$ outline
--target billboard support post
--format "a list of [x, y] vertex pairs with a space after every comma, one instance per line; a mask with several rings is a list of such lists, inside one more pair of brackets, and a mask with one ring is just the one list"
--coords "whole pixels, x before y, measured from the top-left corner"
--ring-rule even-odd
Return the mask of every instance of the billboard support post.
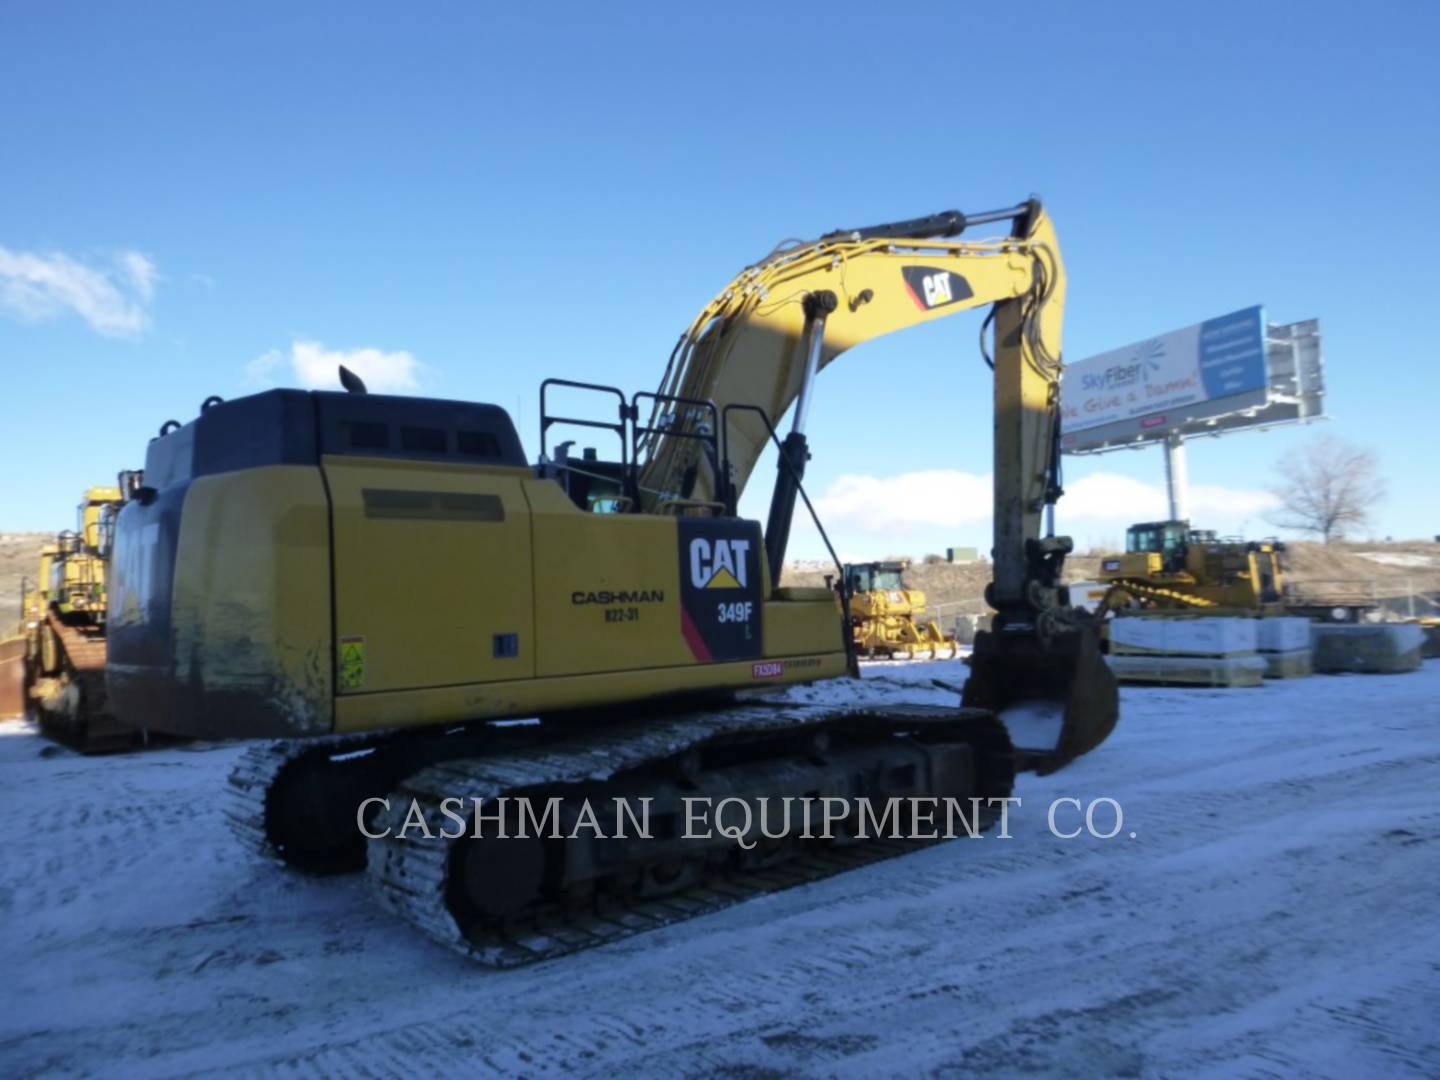
[[1187, 465], [1183, 436], [1175, 432], [1170, 432], [1164, 441], [1165, 457], [1165, 472], [1170, 520], [1188, 520], [1188, 507], [1187, 490], [1188, 486]]

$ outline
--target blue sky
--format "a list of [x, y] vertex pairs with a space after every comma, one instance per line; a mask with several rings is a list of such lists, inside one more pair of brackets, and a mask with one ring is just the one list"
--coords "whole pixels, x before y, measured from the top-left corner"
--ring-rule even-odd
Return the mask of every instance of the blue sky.
[[[1330, 432], [1375, 448], [1391, 488], [1372, 531], [1399, 537], [1440, 533], [1440, 508], [1425, 431], [1440, 392], [1432, 342], [1440, 85], [1432, 53], [1440, 15], [1435, 4], [983, 5], [580, 5], [180, 4], [11, 6], [0, 41], [0, 421], [15, 460], [6, 473], [0, 530], [66, 527], [80, 490], [142, 460], [145, 441], [166, 418], [189, 419], [203, 398], [289, 383], [355, 349], [418, 393], [493, 401], [511, 410], [533, 455], [538, 382], [548, 374], [653, 389], [677, 332], [729, 277], [782, 239], [946, 209], [987, 210], [1039, 192], [1057, 222], [1071, 278], [1064, 353], [1073, 360], [1260, 302], [1274, 322], [1320, 317], [1328, 368]], [[980, 316], [964, 315], [863, 346], [825, 372], [815, 401], [810, 482], [847, 554], [920, 553], [953, 544], [988, 546], [989, 382], [974, 345]], [[1265, 532], [1262, 494], [1275, 459], [1310, 433], [1290, 430], [1209, 440], [1190, 449], [1193, 515], [1221, 528]], [[1162, 464], [1154, 450], [1069, 461], [1061, 522], [1082, 544], [1118, 539], [1126, 521], [1158, 514]], [[762, 469], [744, 508], [761, 515], [770, 471]], [[794, 555], [818, 555], [813, 536], [801, 532]]]

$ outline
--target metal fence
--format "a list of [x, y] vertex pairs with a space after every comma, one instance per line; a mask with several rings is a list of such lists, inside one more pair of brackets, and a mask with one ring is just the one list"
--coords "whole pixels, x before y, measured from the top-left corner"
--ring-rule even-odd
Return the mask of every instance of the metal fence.
[[1312, 607], [1334, 606], [1370, 609], [1370, 618], [1381, 620], [1413, 618], [1440, 615], [1440, 592], [1417, 588], [1413, 579], [1308, 579], [1302, 582], [1286, 582], [1285, 597], [1287, 603]]
[[972, 601], [954, 601], [927, 604], [926, 617], [935, 619], [944, 634], [953, 634], [963, 644], [973, 643], [975, 630], [987, 627], [989, 618], [989, 610], [982, 597], [978, 596]]

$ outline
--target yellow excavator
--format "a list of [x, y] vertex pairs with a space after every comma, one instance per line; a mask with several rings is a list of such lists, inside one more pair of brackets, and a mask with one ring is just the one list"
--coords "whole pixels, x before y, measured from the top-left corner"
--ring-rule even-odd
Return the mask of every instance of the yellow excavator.
[[920, 654], [934, 660], [943, 654], [949, 659], [958, 655], [958, 642], [954, 634], [945, 634], [935, 618], [926, 618], [926, 596], [922, 591], [908, 587], [903, 576], [909, 564], [899, 561], [845, 564], [844, 575], [849, 617], [855, 648], [862, 656], [910, 659]]
[[1100, 612], [1125, 608], [1189, 611], [1199, 613], [1281, 614], [1284, 609], [1280, 556], [1285, 547], [1277, 540], [1253, 541], [1218, 537], [1214, 531], [1193, 529], [1187, 521], [1171, 520], [1136, 524], [1127, 529], [1125, 554], [1101, 560], [1099, 578], [1108, 588], [1100, 606]]
[[45, 734], [87, 752], [104, 752], [131, 746], [135, 732], [116, 721], [107, 704], [105, 667], [106, 656], [107, 568], [115, 525], [122, 498], [120, 487], [96, 486], [86, 490], [77, 509], [77, 528], [58, 534], [55, 543], [41, 550], [37, 589], [26, 600], [28, 638], [24, 692]]
[[[827, 842], [795, 820], [752, 819], [742, 833], [690, 830], [690, 800], [797, 801], [978, 800], [985, 825], [1019, 769], [1053, 770], [1104, 741], [1118, 718], [1117, 692], [1090, 621], [1070, 608], [1058, 577], [1070, 540], [1042, 532], [1045, 509], [1057, 499], [1059, 350], [1065, 279], [1053, 227], [1036, 201], [968, 218], [958, 213], [835, 233], [777, 251], [739, 274], [684, 331], [656, 393], [550, 379], [540, 387], [540, 463], [529, 465], [509, 416], [495, 405], [374, 395], [342, 368], [343, 393], [278, 390], [205, 406], [190, 423], [167, 422], [149, 447], [143, 479], [119, 514], [110, 592], [109, 685], [117, 714], [139, 729], [210, 738], [258, 738], [229, 779], [232, 830], [259, 852], [313, 873], [365, 869], [381, 902], [434, 939], [495, 966], [567, 953], [896, 853], [855, 826], [856, 801]], [[844, 689], [823, 705], [774, 693], [785, 685], [844, 677], [854, 664], [842, 606], [831, 589], [778, 586], [796, 500], [811, 508], [803, 483], [817, 374], [845, 350], [876, 336], [988, 304], [994, 329], [995, 516], [992, 630], [979, 637], [961, 702], [952, 707], [873, 702]], [[767, 528], [737, 515], [737, 502], [764, 446], [780, 448]], [[596, 836], [589, 807], [646, 805], [650, 828]], [[1004, 222], [1008, 233], [988, 242], [958, 239], [968, 227]], [[612, 448], [573, 450], [572, 431], [592, 433]]]

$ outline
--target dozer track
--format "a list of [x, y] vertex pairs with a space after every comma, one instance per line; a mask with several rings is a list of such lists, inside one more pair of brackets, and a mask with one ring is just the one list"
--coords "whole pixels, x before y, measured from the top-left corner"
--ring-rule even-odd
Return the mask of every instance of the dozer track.
[[1124, 592], [1143, 600], [1147, 600], [1160, 605], [1170, 605], [1180, 608], [1204, 609], [1217, 607], [1214, 601], [1177, 590], [1167, 588], [1132, 579], [1117, 579], [1111, 586], [1101, 605], [1108, 608], [1110, 594]]
[[[948, 795], [986, 800], [1010, 795], [1014, 776], [1012, 748], [1001, 724], [985, 711], [924, 707], [840, 710], [820, 707], [753, 704], [717, 712], [685, 714], [576, 736], [526, 752], [444, 762], [408, 777], [391, 796], [389, 808], [372, 822], [372, 830], [401, 831], [414, 799], [433, 836], [414, 831], [369, 841], [368, 874], [382, 902], [434, 940], [490, 966], [509, 967], [547, 959], [724, 908], [758, 894], [787, 888], [912, 850], [924, 843], [891, 839], [782, 841], [759, 856], [734, 846], [695, 849], [682, 865], [673, 861], [682, 839], [647, 863], [636, 841], [637, 859], [616, 859], [617, 868], [561, 890], [544, 891], [504, 914], [482, 910], [471, 893], [476, 851], [499, 842], [440, 835], [452, 823], [441, 813], [444, 801], [459, 799], [467, 809], [526, 794], [533, 800], [589, 787], [617, 796], [656, 792], [657, 787], [634, 777], [657, 766], [681, 765], [689, 791], [758, 792], [783, 773], [804, 784], [805, 769], [850, 745], [867, 761], [860, 770], [875, 777], [892, 763], [885, 758], [886, 743], [895, 750], [902, 732], [928, 746], [964, 744], [974, 767], [961, 789], [932, 792], [924, 782], [907, 793], [884, 789], [883, 784], [815, 791], [813, 795]], [[710, 753], [722, 759], [737, 748], [752, 752], [748, 762], [735, 765], [716, 788], [707, 784], [728, 770], [709, 767], [703, 759]], [[500, 857], [492, 866], [498, 876], [515, 873], [515, 858]], [[979, 828], [994, 818], [994, 805], [982, 801]], [[775, 753], [752, 756], [767, 744]], [[746, 786], [745, 772], [760, 782]]]
[[50, 610], [46, 624], [57, 645], [57, 669], [51, 674], [41, 673], [30, 689], [42, 733], [55, 740], [85, 753], [103, 753], [127, 749], [136, 745], [136, 733], [119, 722], [110, 710], [105, 678], [107, 647], [103, 629], [92, 625], [71, 625]]

